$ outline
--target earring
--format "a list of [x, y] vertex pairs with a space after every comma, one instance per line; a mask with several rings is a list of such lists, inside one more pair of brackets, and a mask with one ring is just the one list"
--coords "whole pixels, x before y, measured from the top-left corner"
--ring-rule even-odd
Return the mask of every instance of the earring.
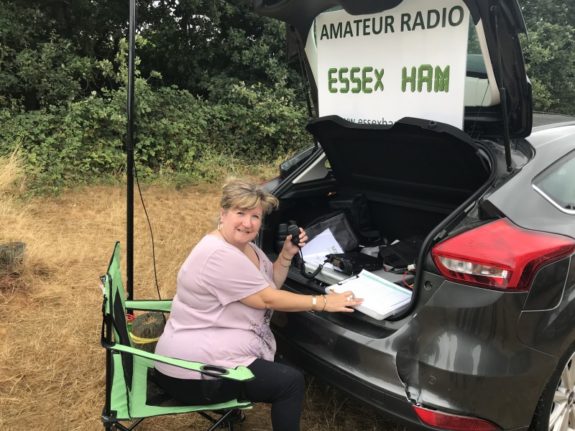
[[222, 224], [221, 220], [220, 220], [217, 226], [217, 230], [220, 231], [222, 230]]

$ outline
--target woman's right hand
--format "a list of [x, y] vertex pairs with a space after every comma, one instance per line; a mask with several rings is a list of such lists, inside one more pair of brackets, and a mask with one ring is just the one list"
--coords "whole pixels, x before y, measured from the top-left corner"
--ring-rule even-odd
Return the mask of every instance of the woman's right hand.
[[334, 312], [352, 312], [354, 311], [353, 307], [355, 307], [359, 305], [363, 302], [363, 298], [356, 298], [352, 291], [345, 291], [347, 292], [339, 293], [331, 292], [325, 295], [318, 301], [323, 308], [323, 306], [320, 301], [325, 300], [325, 308], [321, 311]]

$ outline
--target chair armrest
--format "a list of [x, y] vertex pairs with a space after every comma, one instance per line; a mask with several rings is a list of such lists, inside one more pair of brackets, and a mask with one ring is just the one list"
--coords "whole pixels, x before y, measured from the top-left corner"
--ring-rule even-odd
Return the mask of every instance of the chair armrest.
[[172, 300], [126, 300], [125, 305], [126, 309], [144, 311], [151, 311], [170, 312], [172, 303]]
[[233, 368], [227, 368], [206, 364], [178, 359], [152, 353], [139, 349], [119, 344], [104, 345], [105, 348], [134, 355], [186, 369], [198, 372], [209, 376], [239, 381], [245, 381], [253, 379], [255, 377], [249, 368], [244, 366], [240, 366]]

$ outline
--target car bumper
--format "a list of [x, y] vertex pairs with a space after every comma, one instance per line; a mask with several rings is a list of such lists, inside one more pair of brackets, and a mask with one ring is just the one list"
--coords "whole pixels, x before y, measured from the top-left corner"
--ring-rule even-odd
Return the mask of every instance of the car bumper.
[[432, 429], [421, 424], [405, 394], [405, 389], [397, 373], [395, 363], [395, 352], [391, 349], [381, 349], [381, 345], [373, 346], [373, 341], [357, 340], [357, 335], [311, 313], [274, 313], [273, 326], [278, 344], [278, 355], [283, 356], [307, 372], [332, 385], [337, 387], [355, 398], [367, 403], [383, 413], [409, 425], [422, 429]]
[[506, 430], [526, 430], [543, 387], [555, 364], [550, 356], [524, 345], [517, 336], [517, 321], [524, 298], [517, 295], [504, 295], [499, 292], [463, 287], [469, 291], [461, 295], [462, 286], [452, 283], [443, 283], [418, 311], [401, 322], [394, 322], [396, 328], [378, 336], [368, 336], [353, 330], [340, 319], [334, 324], [333, 317], [315, 313], [275, 313], [272, 323], [278, 343], [278, 352], [308, 372], [397, 419], [420, 429], [433, 429], [422, 424], [411, 407], [415, 404], [455, 414], [486, 419]]

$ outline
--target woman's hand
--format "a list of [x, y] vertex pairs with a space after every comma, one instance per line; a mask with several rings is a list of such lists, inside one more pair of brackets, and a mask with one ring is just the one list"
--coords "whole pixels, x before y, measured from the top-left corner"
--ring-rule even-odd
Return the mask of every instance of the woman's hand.
[[259, 291], [240, 300], [245, 305], [258, 309], [270, 309], [278, 311], [293, 312], [303, 311], [330, 312], [354, 312], [353, 307], [360, 305], [364, 301], [355, 297], [352, 291], [347, 291], [343, 293], [331, 293], [324, 295], [319, 295], [297, 294], [292, 292], [280, 290], [272, 287], [267, 287]]
[[292, 235], [287, 235], [282, 248], [274, 264], [273, 280], [277, 287], [281, 287], [286, 279], [288, 270], [291, 266], [293, 257], [297, 254], [300, 248], [304, 246], [308, 239], [307, 235], [303, 229], [299, 228], [300, 233], [298, 247], [291, 242]]
[[294, 245], [291, 240], [293, 235], [287, 235], [281, 252], [285, 257], [290, 259], [298, 253], [299, 249], [304, 246], [308, 239], [307, 235], [303, 228], [299, 227], [300, 232], [299, 235], [299, 239], [298, 246]]
[[[364, 300], [361, 298], [356, 298], [352, 291], [347, 291], [342, 293], [338, 293], [332, 292], [325, 295], [318, 299], [318, 309], [320, 306], [324, 309], [317, 310], [319, 311], [336, 312], [354, 312], [353, 307], [360, 305]], [[322, 305], [322, 300], [324, 302]]]

